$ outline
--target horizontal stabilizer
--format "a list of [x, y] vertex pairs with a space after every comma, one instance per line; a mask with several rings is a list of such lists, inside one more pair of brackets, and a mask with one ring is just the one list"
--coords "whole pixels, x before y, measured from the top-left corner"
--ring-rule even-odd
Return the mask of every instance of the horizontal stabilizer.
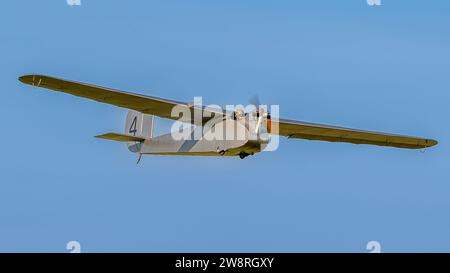
[[99, 138], [111, 140], [123, 142], [141, 142], [145, 141], [145, 138], [138, 137], [127, 135], [115, 133], [106, 133], [106, 134], [94, 136], [97, 138]]

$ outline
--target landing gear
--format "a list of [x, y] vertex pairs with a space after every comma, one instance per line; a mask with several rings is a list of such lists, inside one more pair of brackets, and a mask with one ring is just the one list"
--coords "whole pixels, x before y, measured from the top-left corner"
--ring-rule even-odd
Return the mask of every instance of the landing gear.
[[246, 157], [250, 155], [251, 154], [249, 154], [245, 152], [240, 152], [239, 155], [240, 159], [244, 159]]

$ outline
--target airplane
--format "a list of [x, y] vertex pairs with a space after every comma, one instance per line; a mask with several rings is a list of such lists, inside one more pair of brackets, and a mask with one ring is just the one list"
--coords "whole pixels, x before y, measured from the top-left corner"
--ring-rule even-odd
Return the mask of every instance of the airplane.
[[[270, 141], [270, 136], [283, 136], [294, 139], [300, 139], [375, 145], [409, 149], [424, 149], [438, 144], [437, 140], [377, 132], [360, 130], [271, 117], [270, 112], [257, 105], [253, 111], [245, 112], [241, 109], [231, 111], [208, 107], [133, 93], [42, 75], [26, 75], [19, 77], [20, 82], [33, 86], [62, 92], [128, 109], [125, 125], [125, 133], [108, 133], [95, 136], [98, 138], [127, 143], [128, 149], [132, 152], [138, 154], [138, 163], [143, 155], [179, 155], [202, 156], [238, 156], [242, 159], [260, 152], [267, 148]], [[187, 135], [194, 135], [197, 129], [209, 123], [206, 133], [211, 133], [212, 128], [222, 126], [229, 131], [229, 123], [234, 128], [241, 128], [234, 133], [235, 138], [227, 139], [206, 139], [204, 130], [198, 138], [175, 139], [172, 133], [153, 137], [154, 116], [180, 121], [180, 115], [174, 115], [172, 110], [176, 107], [190, 113], [197, 111], [201, 112], [201, 118], [192, 118], [192, 113], [189, 118], [182, 120], [191, 124]]]

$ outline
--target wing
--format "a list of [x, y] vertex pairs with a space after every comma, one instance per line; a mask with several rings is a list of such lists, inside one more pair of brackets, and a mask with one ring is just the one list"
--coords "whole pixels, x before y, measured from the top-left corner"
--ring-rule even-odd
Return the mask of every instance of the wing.
[[[129, 109], [132, 109], [143, 113], [176, 120], [180, 119], [171, 115], [172, 109], [176, 106], [180, 107], [179, 109], [183, 109], [190, 110], [192, 114], [194, 106], [186, 103], [182, 102], [137, 94], [98, 86], [61, 79], [42, 75], [28, 75], [18, 78], [22, 82], [37, 87], [45, 88], [66, 93], [77, 96]], [[221, 115], [225, 114], [221, 111], [210, 108], [203, 107], [202, 109], [204, 118], [202, 122], [206, 121], [217, 114]], [[191, 117], [192, 122], [195, 120]]]
[[295, 138], [313, 140], [318, 140], [334, 142], [344, 142], [358, 144], [369, 144], [374, 145], [395, 147], [399, 148], [418, 149], [430, 147], [435, 145], [439, 142], [429, 139], [406, 136], [377, 132], [358, 130], [333, 126], [296, 121], [284, 119], [280, 119], [275, 126], [275, 129], [278, 124], [278, 134], [284, 136], [291, 138]]

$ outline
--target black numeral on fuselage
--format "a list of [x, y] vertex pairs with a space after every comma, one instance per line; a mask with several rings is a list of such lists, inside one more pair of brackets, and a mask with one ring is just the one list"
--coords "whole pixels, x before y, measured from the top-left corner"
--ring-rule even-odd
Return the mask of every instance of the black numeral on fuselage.
[[136, 136], [137, 128], [137, 116], [135, 116], [129, 129], [129, 133], [132, 134], [134, 135], [132, 136]]

